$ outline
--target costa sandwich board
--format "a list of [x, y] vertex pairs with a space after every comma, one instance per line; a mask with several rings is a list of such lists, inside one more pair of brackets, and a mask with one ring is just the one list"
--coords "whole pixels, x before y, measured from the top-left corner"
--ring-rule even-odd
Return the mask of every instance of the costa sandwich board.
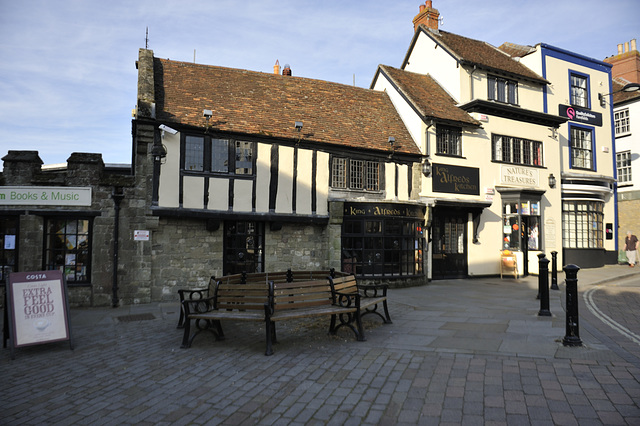
[[7, 289], [7, 306], [9, 325], [9, 336], [11, 359], [14, 359], [14, 348], [20, 347], [68, 340], [73, 351], [73, 344], [69, 322], [68, 296], [66, 282], [61, 271], [50, 270], [48, 271], [24, 272], [10, 273]]

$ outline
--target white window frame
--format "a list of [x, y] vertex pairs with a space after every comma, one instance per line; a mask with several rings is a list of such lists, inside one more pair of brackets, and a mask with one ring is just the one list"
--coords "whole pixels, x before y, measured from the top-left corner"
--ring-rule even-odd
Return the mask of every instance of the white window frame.
[[614, 121], [615, 135], [618, 136], [629, 134], [631, 132], [630, 123], [629, 109], [625, 108], [620, 110], [614, 111]]
[[616, 163], [617, 171], [618, 183], [632, 183], [631, 154], [631, 150], [616, 153]]

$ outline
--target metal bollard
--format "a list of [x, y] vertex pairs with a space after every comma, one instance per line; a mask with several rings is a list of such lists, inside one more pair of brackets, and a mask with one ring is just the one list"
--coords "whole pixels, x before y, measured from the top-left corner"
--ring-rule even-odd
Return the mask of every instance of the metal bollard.
[[539, 281], [540, 309], [537, 316], [550, 316], [552, 315], [549, 308], [549, 293], [548, 270], [548, 265], [550, 261], [542, 253], [542, 256], [538, 255], [539, 259]]
[[[540, 281], [538, 287], [538, 292], [536, 296], [536, 300], [540, 300], [541, 296], [540, 287]], [[539, 264], [542, 259], [545, 258], [545, 254], [543, 253], [539, 253], [537, 256], [539, 260]]]
[[563, 346], [582, 346], [582, 342], [579, 336], [578, 294], [577, 287], [577, 274], [580, 269], [581, 268], [576, 265], [571, 264], [564, 267], [566, 286], [566, 333], [563, 339]]
[[549, 287], [553, 290], [559, 290], [557, 279], [557, 256], [558, 252], [557, 251], [553, 251], [551, 252], [552, 260], [552, 266], [551, 283], [551, 287]]

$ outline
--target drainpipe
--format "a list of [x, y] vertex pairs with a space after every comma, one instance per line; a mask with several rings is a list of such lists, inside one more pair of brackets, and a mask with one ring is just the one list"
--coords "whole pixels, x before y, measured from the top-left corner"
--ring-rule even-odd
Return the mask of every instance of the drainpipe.
[[114, 222], [113, 247], [113, 259], [112, 290], [112, 307], [114, 308], [118, 307], [119, 302], [118, 297], [118, 280], [117, 276], [119, 248], [119, 228], [120, 204], [124, 197], [123, 187], [114, 187], [111, 196], [114, 202], [115, 213]]
[[473, 69], [470, 74], [470, 83], [471, 97], [470, 101], [472, 101], [475, 99], [474, 94], [474, 90], [473, 75], [477, 69], [477, 67], [478, 66], [474, 65]]

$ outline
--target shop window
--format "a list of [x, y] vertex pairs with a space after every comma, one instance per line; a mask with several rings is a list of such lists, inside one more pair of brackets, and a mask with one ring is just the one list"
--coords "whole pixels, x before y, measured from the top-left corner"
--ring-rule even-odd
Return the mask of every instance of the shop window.
[[9, 274], [17, 271], [17, 256], [18, 252], [17, 248], [18, 240], [18, 217], [0, 217], [0, 284], [6, 284]]
[[456, 156], [462, 156], [462, 133], [461, 128], [459, 128], [441, 125], [437, 125], [436, 130], [436, 153], [440, 154]]
[[597, 201], [565, 201], [563, 204], [563, 248], [570, 248], [585, 249], [592, 248], [603, 248], [603, 209], [604, 203]]
[[380, 164], [376, 161], [369, 161], [345, 158], [337, 157], [333, 157], [331, 161], [331, 186], [336, 189], [349, 189], [356, 190], [379, 191], [380, 186]]
[[345, 218], [343, 223], [342, 242], [342, 270], [360, 277], [381, 277], [414, 276], [423, 274], [423, 249], [424, 241], [421, 220], [393, 218], [372, 219], [368, 218]]
[[542, 166], [542, 142], [494, 134], [492, 137], [492, 161], [516, 164], [520, 164], [532, 166]]
[[89, 283], [91, 274], [91, 220], [82, 218], [48, 218], [45, 224], [45, 237], [44, 270], [58, 270], [62, 271], [68, 283]]
[[200, 172], [217, 174], [254, 175], [255, 143], [237, 140], [217, 138], [210, 136], [198, 136], [186, 135], [184, 138], [183, 170], [189, 172]]
[[514, 105], [518, 105], [518, 84], [516, 81], [490, 75], [488, 78], [488, 99], [500, 102]]
[[[540, 215], [540, 202], [537, 198], [528, 200], [506, 201], [503, 205], [503, 217], [502, 248], [513, 251], [530, 250], [542, 250], [540, 227], [541, 222]], [[522, 246], [526, 243], [526, 247]]]

